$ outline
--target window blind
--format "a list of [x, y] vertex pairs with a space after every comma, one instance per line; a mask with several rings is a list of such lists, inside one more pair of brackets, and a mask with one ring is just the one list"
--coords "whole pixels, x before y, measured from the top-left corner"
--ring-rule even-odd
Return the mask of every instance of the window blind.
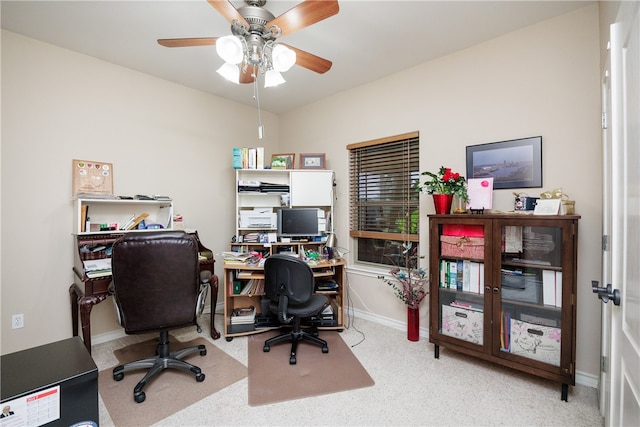
[[387, 138], [349, 145], [350, 203], [350, 237], [418, 242], [419, 222], [419, 194], [417, 190], [419, 182], [419, 133], [415, 132]]

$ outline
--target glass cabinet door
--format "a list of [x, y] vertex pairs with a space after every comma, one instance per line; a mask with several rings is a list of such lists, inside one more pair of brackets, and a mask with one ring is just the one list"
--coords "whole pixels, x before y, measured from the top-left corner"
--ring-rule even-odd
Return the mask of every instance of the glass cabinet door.
[[471, 224], [458, 224], [448, 223], [439, 225], [439, 249], [440, 247], [438, 283], [438, 332], [443, 335], [452, 337], [481, 346], [485, 344], [485, 305], [484, 301], [485, 281], [485, 223]]
[[539, 226], [501, 225], [500, 229], [502, 246], [501, 250], [499, 279], [500, 290], [493, 289], [500, 301], [499, 310], [494, 311], [494, 330], [499, 334], [499, 349], [501, 353], [527, 358], [560, 367], [562, 327], [563, 253], [562, 242], [563, 230], [562, 226]]

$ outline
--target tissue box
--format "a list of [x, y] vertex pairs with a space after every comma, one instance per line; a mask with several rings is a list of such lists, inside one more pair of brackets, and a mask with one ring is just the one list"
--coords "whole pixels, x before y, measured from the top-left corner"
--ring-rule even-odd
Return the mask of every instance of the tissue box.
[[483, 345], [483, 312], [444, 305], [442, 307], [442, 334], [450, 336], [473, 343]]
[[561, 329], [553, 327], [537, 325], [519, 320], [511, 319], [510, 326], [510, 353], [524, 357], [544, 362], [556, 366], [560, 366], [560, 351]]
[[440, 238], [441, 242], [441, 252], [442, 256], [483, 260], [484, 258], [484, 237], [450, 236], [442, 235]]

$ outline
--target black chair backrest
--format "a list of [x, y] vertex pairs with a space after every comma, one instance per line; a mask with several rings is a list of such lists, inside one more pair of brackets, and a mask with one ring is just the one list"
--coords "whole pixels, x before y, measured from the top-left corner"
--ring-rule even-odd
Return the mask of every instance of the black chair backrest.
[[287, 295], [289, 305], [303, 304], [311, 298], [314, 290], [314, 279], [312, 270], [307, 263], [297, 258], [287, 255], [275, 254], [267, 258], [264, 265], [265, 283], [265, 292], [268, 298], [273, 301], [278, 301], [280, 295]]
[[199, 291], [199, 271], [198, 246], [195, 238], [182, 231], [163, 231], [161, 232], [135, 232], [126, 234], [113, 244], [112, 261], [112, 271], [114, 296], [122, 317], [122, 323], [127, 333], [137, 333], [154, 330], [174, 328], [194, 324], [196, 320], [195, 310]]

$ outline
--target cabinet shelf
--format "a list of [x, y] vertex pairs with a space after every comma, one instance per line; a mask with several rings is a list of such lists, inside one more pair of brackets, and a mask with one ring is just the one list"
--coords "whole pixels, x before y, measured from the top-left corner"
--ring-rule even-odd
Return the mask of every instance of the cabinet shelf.
[[[478, 215], [429, 215], [430, 316], [429, 340], [434, 344], [434, 356], [439, 358], [439, 347], [443, 346], [488, 361], [542, 377], [561, 384], [561, 400], [567, 400], [568, 385], [575, 385], [575, 359], [576, 297], [578, 215], [544, 217], [501, 214]], [[462, 245], [452, 249], [451, 242], [456, 239], [444, 233], [462, 233], [466, 230], [477, 230], [480, 225], [483, 231], [482, 242], [467, 249]]]

